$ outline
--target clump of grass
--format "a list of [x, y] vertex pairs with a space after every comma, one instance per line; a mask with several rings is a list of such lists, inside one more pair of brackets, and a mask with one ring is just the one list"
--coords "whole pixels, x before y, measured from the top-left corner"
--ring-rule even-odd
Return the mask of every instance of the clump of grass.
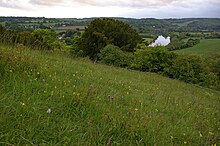
[[[55, 52], [43, 52], [35, 50], [22, 50], [21, 54], [17, 48], [7, 48], [3, 47], [0, 51], [0, 59], [4, 72], [0, 82], [0, 144], [11, 145], [211, 145], [217, 144], [219, 135], [219, 101], [220, 93], [211, 90], [198, 88], [193, 85], [183, 83], [179, 81], [166, 78], [156, 74], [148, 73], [134, 72], [122, 69], [96, 64], [83, 60], [75, 60]], [[10, 72], [9, 68], [15, 68], [14, 72]], [[12, 57], [10, 61], [6, 58]]]

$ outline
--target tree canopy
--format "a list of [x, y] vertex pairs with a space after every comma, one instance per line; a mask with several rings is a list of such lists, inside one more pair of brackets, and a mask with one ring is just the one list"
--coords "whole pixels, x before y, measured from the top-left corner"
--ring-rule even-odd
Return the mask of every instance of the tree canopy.
[[130, 52], [134, 52], [135, 50], [136, 45], [141, 41], [141, 38], [137, 32], [137, 31], [127, 24], [121, 21], [116, 20], [109, 18], [105, 18], [103, 19], [96, 19], [92, 21], [90, 25], [86, 28], [84, 34], [83, 34], [79, 44], [80, 49], [87, 55], [91, 58], [96, 58], [101, 49], [105, 47], [106, 45], [111, 44], [112, 44], [119, 47], [124, 51]]

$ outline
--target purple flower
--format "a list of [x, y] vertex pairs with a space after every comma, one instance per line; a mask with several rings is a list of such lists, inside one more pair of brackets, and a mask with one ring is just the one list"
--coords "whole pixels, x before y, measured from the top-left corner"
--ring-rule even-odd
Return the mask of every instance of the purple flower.
[[47, 111], [48, 114], [52, 113], [52, 110], [49, 108]]

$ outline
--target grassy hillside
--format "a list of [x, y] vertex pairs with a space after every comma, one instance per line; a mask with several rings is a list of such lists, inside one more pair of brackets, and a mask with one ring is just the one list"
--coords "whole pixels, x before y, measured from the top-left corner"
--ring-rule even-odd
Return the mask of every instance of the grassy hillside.
[[0, 144], [5, 145], [94, 145], [209, 145], [216, 144], [219, 137], [220, 119], [219, 115], [220, 97], [220, 93], [210, 90], [201, 88], [175, 80], [169, 79], [156, 74], [136, 72], [93, 63], [87, 60], [78, 59], [74, 59], [64, 54], [53, 52], [43, 52], [30, 50], [26, 50], [20, 46], [19, 48], [14, 48], [0, 47], [0, 132]]
[[220, 39], [207, 39], [203, 40], [200, 40], [202, 41], [198, 44], [190, 48], [179, 50], [175, 51], [181, 53], [186, 53], [190, 54], [194, 53], [195, 54], [199, 54], [207, 56], [210, 55], [220, 53]]

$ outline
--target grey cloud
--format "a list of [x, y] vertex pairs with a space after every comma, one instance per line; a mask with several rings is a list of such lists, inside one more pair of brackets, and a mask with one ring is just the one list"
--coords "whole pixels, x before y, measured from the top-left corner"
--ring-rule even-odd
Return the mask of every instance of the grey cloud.
[[167, 5], [172, 3], [174, 2], [189, 1], [191, 0], [30, 0], [29, 3], [34, 5], [51, 6], [58, 6], [56, 5], [66, 6], [66, 3], [71, 4], [68, 6], [72, 5], [77, 4], [81, 6], [95, 6], [106, 7], [111, 6], [128, 7], [143, 7], [160, 6]]
[[183, 1], [181, 0], [104, 0], [106, 1], [100, 0], [76, 0], [73, 2], [76, 2], [80, 4], [86, 5], [99, 6], [112, 6], [129, 7], [142, 7], [157, 6], [166, 5], [171, 3], [175, 1]]
[[62, 5], [60, 6], [65, 5], [65, 1], [63, 0], [30, 0], [29, 3], [33, 5], [48, 6], [55, 6]]
[[19, 1], [17, 0], [0, 0], [0, 7], [9, 8], [18, 8], [18, 9], [23, 7], [19, 5]]

